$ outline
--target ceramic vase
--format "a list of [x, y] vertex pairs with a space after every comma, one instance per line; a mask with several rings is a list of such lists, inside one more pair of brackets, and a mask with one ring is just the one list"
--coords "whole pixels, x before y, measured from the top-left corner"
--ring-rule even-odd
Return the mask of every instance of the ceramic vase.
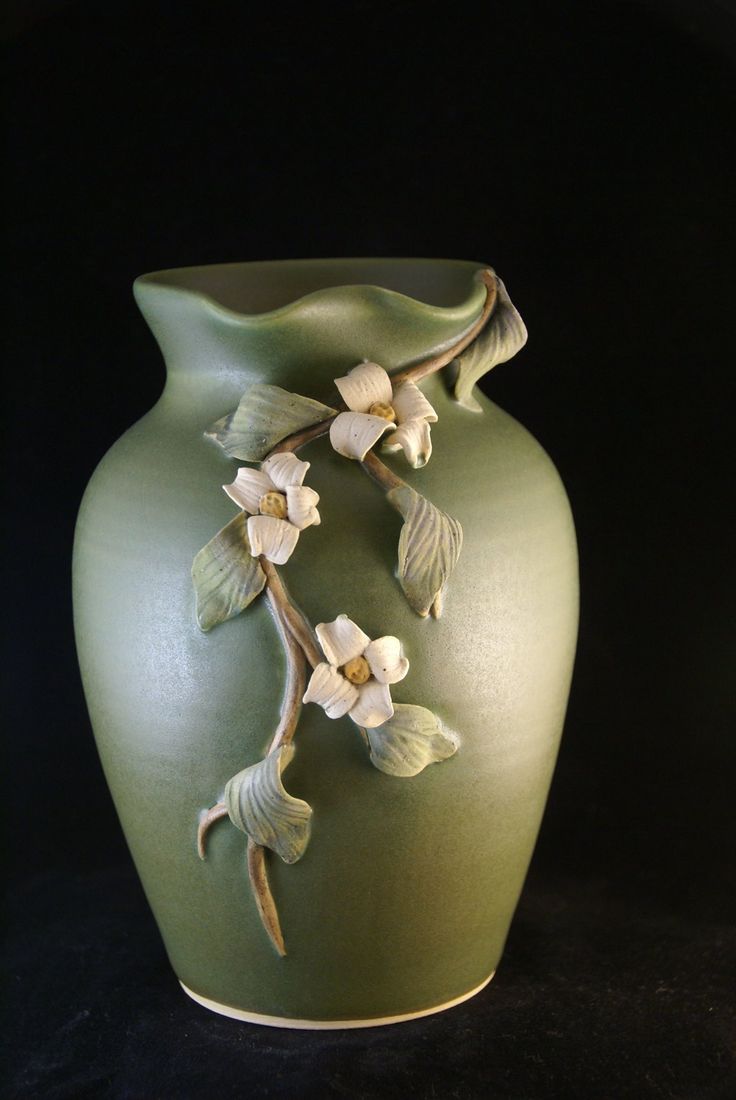
[[190, 995], [211, 1009], [245, 1020], [294, 1027], [370, 1026], [440, 1011], [480, 991], [496, 970], [533, 850], [554, 766], [567, 701], [577, 630], [577, 560], [573, 525], [564, 489], [550, 459], [527, 431], [473, 386], [481, 374], [521, 349], [527, 332], [498, 275], [473, 262], [388, 259], [243, 263], [158, 272], [136, 280], [135, 297], [163, 353], [168, 377], [161, 398], [108, 452], [90, 480], [79, 514], [74, 555], [75, 629], [84, 687], [99, 752], [120, 821], [176, 976]]

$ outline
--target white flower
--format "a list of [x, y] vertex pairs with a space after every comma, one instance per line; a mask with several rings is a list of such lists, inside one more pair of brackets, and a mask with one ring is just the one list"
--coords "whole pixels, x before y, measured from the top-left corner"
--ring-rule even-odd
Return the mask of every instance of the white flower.
[[239, 469], [235, 481], [223, 487], [228, 496], [250, 516], [246, 523], [252, 556], [262, 555], [275, 564], [284, 564], [290, 557], [296, 545], [300, 531], [309, 526], [320, 523], [320, 516], [316, 506], [320, 497], [315, 491], [302, 485], [310, 463], [299, 460], [292, 452], [276, 453], [263, 462], [260, 469], [245, 467]]
[[364, 362], [355, 367], [345, 376], [334, 381], [349, 410], [338, 415], [331, 425], [330, 437], [333, 448], [343, 456], [361, 461], [388, 428], [395, 429], [384, 442], [383, 449], [390, 452], [403, 449], [410, 464], [415, 468], [425, 465], [431, 454], [430, 422], [437, 422], [437, 414], [418, 386], [408, 380], [393, 388], [390, 377], [383, 367], [373, 362]]
[[332, 622], [319, 624], [315, 630], [327, 661], [319, 664], [314, 670], [303, 699], [304, 703], [313, 702], [321, 705], [330, 718], [339, 718], [346, 714], [359, 726], [373, 728], [386, 722], [394, 713], [388, 686], [406, 677], [409, 666], [408, 660], [401, 656], [401, 643], [396, 637], [384, 636], [373, 641], [343, 613]]

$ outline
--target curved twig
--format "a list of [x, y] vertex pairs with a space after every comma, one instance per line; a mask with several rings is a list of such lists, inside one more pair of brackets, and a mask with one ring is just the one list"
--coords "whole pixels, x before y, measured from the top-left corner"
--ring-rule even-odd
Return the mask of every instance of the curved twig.
[[[284, 586], [274, 565], [262, 556], [259, 560], [266, 575], [266, 594], [284, 649], [287, 668], [286, 682], [278, 726], [270, 743], [267, 755], [292, 741], [296, 731], [306, 684], [305, 655], [311, 661], [308, 650], [315, 646], [307, 626], [306, 646], [296, 635], [291, 625], [290, 614], [299, 618], [299, 614], [289, 601]], [[247, 861], [250, 885], [262, 924], [280, 956], [286, 955], [276, 904], [270, 889], [267, 872], [265, 848], [248, 836]]]
[[393, 386], [408, 381], [415, 382], [441, 369], [447, 365], [471, 344], [486, 325], [495, 307], [497, 296], [497, 281], [495, 275], [489, 268], [478, 272], [478, 278], [486, 285], [486, 297], [482, 311], [477, 320], [461, 339], [449, 349], [425, 361], [391, 376]]
[[276, 907], [269, 885], [266, 870], [264, 847], [256, 843], [249, 836], [247, 848], [247, 860], [249, 879], [258, 910], [262, 923], [277, 951], [281, 957], [286, 956], [286, 950]]
[[338, 412], [308, 428], [303, 429], [292, 434], [273, 447], [268, 456], [283, 452], [293, 452], [315, 439], [321, 437], [329, 432], [331, 425], [336, 418], [340, 411], [345, 411], [346, 407], [342, 402], [336, 404]]
[[197, 837], [197, 846], [200, 859], [204, 860], [206, 857], [206, 843], [208, 832], [212, 825], [228, 814], [226, 805], [222, 802], [218, 802], [207, 811], [201, 818], [199, 822]]
[[[306, 683], [305, 653], [302, 645], [292, 630], [286, 616], [287, 609], [291, 608], [294, 614], [299, 614], [291, 606], [282, 583], [274, 566], [261, 557], [261, 563], [267, 578], [266, 594], [285, 653], [287, 672], [279, 723], [269, 746], [267, 755], [292, 741], [296, 730]], [[248, 836], [247, 857], [249, 880], [261, 922], [279, 954], [284, 957], [286, 952], [275, 902], [269, 886], [264, 848]], [[228, 814], [225, 802], [218, 802], [203, 815], [199, 824], [197, 840], [200, 859], [206, 859], [206, 839], [210, 826]], [[310, 636], [309, 647], [314, 646]]]
[[[273, 736], [268, 750], [269, 754], [281, 746], [290, 743], [293, 739], [297, 726], [302, 700], [306, 686], [304, 654], [301, 646], [293, 634], [285, 620], [278, 592], [284, 592], [274, 566], [262, 559], [262, 565], [269, 568], [265, 570], [267, 575], [266, 594], [284, 649], [287, 668], [287, 674], [279, 724]], [[277, 581], [277, 593], [273, 590]]]
[[282, 620], [298, 643], [311, 667], [314, 668], [324, 660], [314, 638], [311, 627], [303, 614], [290, 602], [282, 581], [273, 564], [264, 559], [260, 559], [267, 578], [267, 589], [271, 598], [278, 607]]
[[393, 489], [398, 488], [406, 484], [403, 480], [391, 471], [378, 457], [374, 451], [368, 451], [361, 463], [363, 468], [378, 484], [382, 488], [387, 492]]

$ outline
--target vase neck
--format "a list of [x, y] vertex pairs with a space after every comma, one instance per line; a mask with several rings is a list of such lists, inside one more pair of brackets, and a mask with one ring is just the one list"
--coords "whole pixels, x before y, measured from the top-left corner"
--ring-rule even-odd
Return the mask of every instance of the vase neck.
[[[334, 393], [334, 379], [365, 359], [377, 362], [391, 372], [452, 345], [474, 322], [482, 308], [486, 290], [474, 277], [481, 265], [452, 261], [380, 261], [383, 280], [409, 289], [406, 263], [427, 300], [421, 301], [395, 289], [366, 282], [329, 286], [329, 278], [358, 277], [358, 269], [341, 270], [333, 266], [359, 261], [297, 261], [288, 263], [225, 265], [142, 276], [133, 288], [140, 308], [163, 353], [167, 369], [166, 398], [204, 403], [208, 416], [233, 407], [250, 384], [267, 383], [328, 401]], [[257, 306], [287, 300], [264, 312], [243, 313], [231, 307], [238, 293]], [[369, 266], [364, 278], [380, 274], [369, 267], [378, 261], [362, 261]], [[308, 292], [297, 298], [289, 297], [305, 286]], [[250, 278], [250, 300], [242, 284]], [[271, 282], [264, 291], [264, 270]], [[188, 284], [183, 276], [192, 271]]]

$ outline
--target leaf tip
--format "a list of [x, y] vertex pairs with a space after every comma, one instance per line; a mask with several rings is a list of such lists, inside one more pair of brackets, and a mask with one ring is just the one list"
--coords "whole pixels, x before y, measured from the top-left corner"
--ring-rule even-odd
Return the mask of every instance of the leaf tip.
[[196, 620], [199, 628], [202, 633], [208, 633], [214, 624], [205, 614], [198, 609], [196, 613]]

